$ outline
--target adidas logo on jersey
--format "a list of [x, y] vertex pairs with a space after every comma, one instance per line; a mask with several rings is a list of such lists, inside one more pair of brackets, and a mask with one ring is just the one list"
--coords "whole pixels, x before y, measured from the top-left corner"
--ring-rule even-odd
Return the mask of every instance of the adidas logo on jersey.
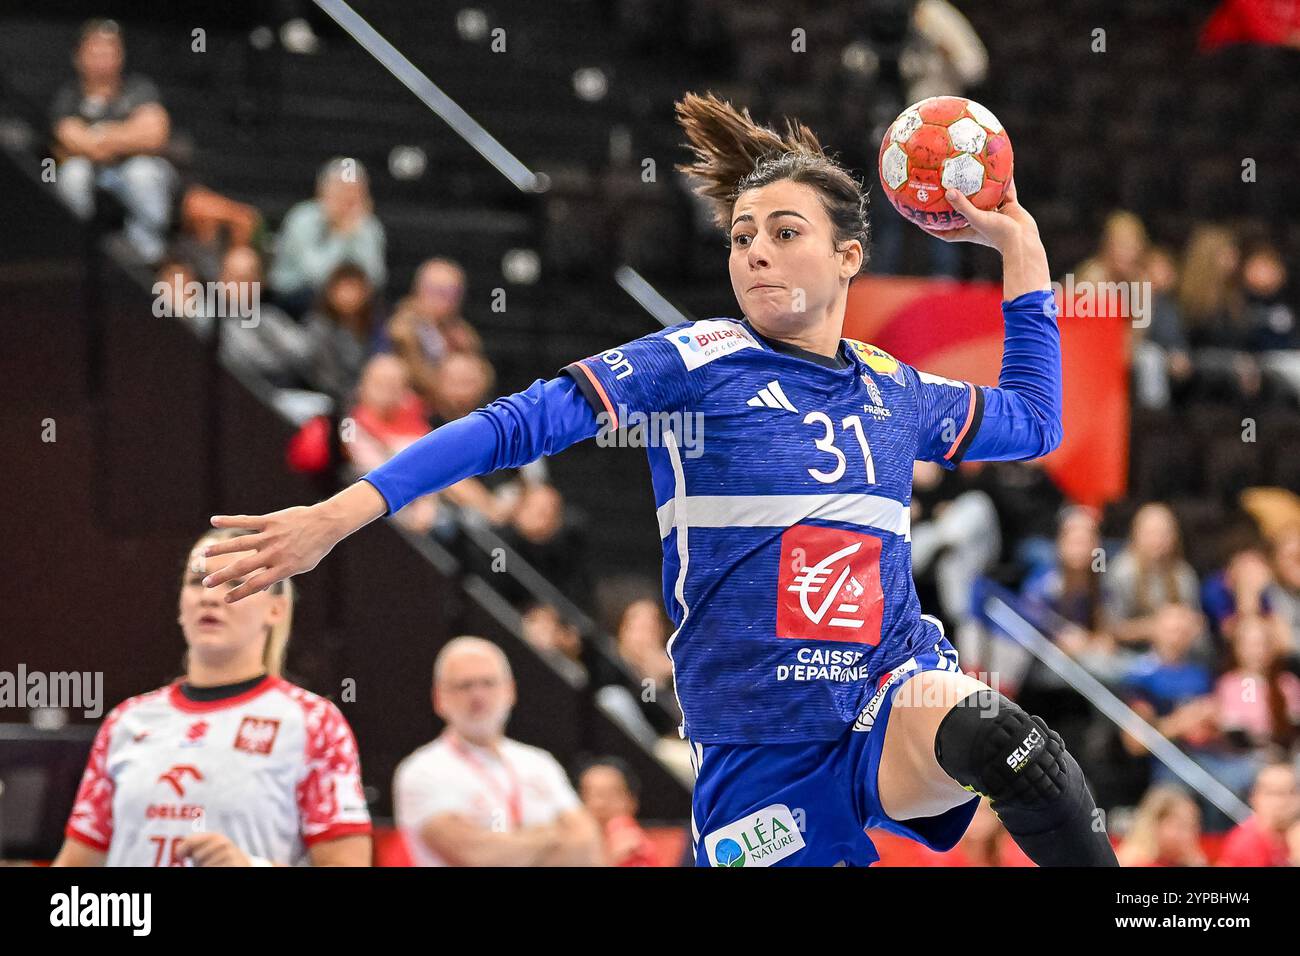
[[786, 396], [777, 380], [772, 380], [753, 397], [746, 402], [747, 406], [756, 407], [765, 407], [775, 409], [783, 409], [797, 414], [797, 409]]

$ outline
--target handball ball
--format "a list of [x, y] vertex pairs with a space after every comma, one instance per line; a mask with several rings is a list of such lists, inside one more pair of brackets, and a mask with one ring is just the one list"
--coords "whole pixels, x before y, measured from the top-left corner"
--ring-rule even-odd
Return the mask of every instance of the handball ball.
[[1007, 133], [992, 112], [975, 102], [955, 95], [926, 98], [903, 111], [887, 130], [879, 152], [879, 175], [884, 191], [897, 210], [905, 217], [926, 229], [943, 231], [966, 226], [966, 218], [954, 209], [944, 196], [945, 188], [957, 188], [979, 208], [989, 210], [999, 207], [1013, 172], [1012, 147]]

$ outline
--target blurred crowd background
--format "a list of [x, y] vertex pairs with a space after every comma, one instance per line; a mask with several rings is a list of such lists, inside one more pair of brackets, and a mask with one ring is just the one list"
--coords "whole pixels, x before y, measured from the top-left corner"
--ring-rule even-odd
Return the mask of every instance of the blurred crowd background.
[[[1036, 464], [916, 466], [914, 567], [923, 603], [957, 635], [965, 666], [997, 675], [1001, 689], [1061, 732], [1081, 761], [1128, 865], [1300, 864], [1300, 332], [1295, 274], [1300, 265], [1300, 191], [1287, 185], [1300, 156], [1300, 5], [1236, 0], [1131, 0], [1127, 3], [871, 0], [763, 5], [716, 0], [582, 0], [411, 13], [403, 3], [358, 0], [355, 7], [524, 161], [550, 177], [546, 195], [524, 199], [309, 3], [250, 4], [246, 22], [207, 34], [200, 53], [185, 17], [155, 23], [124, 10], [89, 22], [54, 16], [11, 21], [0, 31], [7, 110], [7, 143], [57, 161], [57, 194], [72, 212], [103, 227], [112, 255], [203, 340], [219, 335], [221, 359], [294, 426], [283, 467], [347, 481], [433, 429], [576, 358], [652, 329], [652, 320], [610, 285], [615, 266], [629, 265], [695, 317], [733, 315], [721, 237], [672, 165], [681, 158], [670, 104], [685, 90], [714, 89], [768, 122], [795, 115], [871, 184], [882, 131], [904, 106], [930, 94], [963, 93], [993, 109], [1013, 136], [1018, 192], [1041, 226], [1055, 274], [1078, 281], [1149, 283], [1152, 321], [1129, 336], [1132, 425], [1128, 495], [1097, 510], [1069, 500]], [[680, 772], [687, 761], [679, 739], [654, 536], [624, 517], [647, 506], [644, 482], [612, 496], [608, 474], [542, 461], [518, 471], [472, 479], [408, 505], [395, 519], [488, 578], [496, 542], [544, 580], [495, 579], [535, 652], [590, 689], [629, 733]], [[1194, 793], [1050, 669], [987, 626], [973, 597], [982, 578], [1012, 590], [1041, 631], [1250, 806], [1254, 816], [1239, 826]], [[987, 251], [928, 239], [882, 202], [872, 204], [871, 274], [991, 281], [999, 264]], [[1012, 865], [1019, 861], [991, 812], [983, 812], [959, 849], [940, 858], [896, 847], [899, 860], [940, 865]], [[608, 820], [635, 816], [635, 776], [615, 755], [584, 770], [580, 794]], [[188, 282], [259, 283], [258, 320], [187, 297]], [[496, 26], [506, 27], [500, 70], [482, 67]], [[629, 864], [654, 859], [641, 839], [623, 839]]]

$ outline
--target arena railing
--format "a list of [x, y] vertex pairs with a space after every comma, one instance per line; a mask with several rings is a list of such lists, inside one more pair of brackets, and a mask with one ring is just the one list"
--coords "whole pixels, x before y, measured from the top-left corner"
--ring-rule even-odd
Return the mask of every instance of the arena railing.
[[983, 579], [976, 584], [975, 604], [985, 622], [997, 633], [1021, 646], [1089, 702], [1097, 711], [1121, 730], [1135, 738], [1189, 787], [1236, 822], [1241, 822], [1251, 815], [1251, 810], [1241, 799], [1132, 709], [1091, 672], [1064, 652], [1032, 622], [1021, 599], [991, 580]]

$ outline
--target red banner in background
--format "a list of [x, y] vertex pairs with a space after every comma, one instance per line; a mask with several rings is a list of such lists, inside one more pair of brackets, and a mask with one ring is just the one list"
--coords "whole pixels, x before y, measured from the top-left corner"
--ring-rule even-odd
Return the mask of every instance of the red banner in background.
[[[868, 342], [925, 371], [986, 385], [996, 385], [1000, 373], [1003, 337], [1000, 285], [910, 278], [864, 277], [853, 282], [848, 297], [844, 335]], [[1128, 402], [1127, 319], [1120, 315], [1096, 316], [1081, 308], [1061, 311], [1060, 325], [1063, 351], [1064, 436], [1061, 446], [1044, 460], [1044, 466], [1063, 492], [1073, 500], [1098, 507], [1125, 495], [1127, 474], [1129, 409]]]

